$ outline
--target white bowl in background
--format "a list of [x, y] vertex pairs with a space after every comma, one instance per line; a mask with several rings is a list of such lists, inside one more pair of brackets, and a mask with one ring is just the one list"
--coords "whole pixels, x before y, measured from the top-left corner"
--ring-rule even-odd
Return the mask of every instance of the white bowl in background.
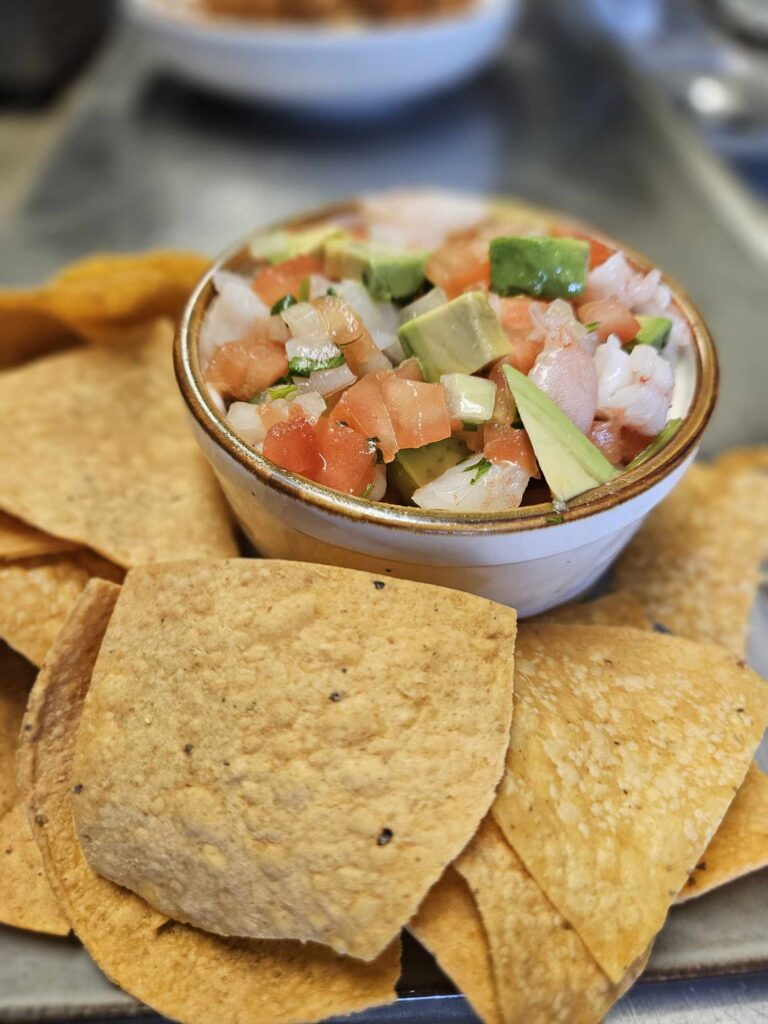
[[179, 13], [168, 0], [123, 0], [129, 18], [138, 25], [159, 61], [185, 78], [220, 93], [301, 111], [333, 115], [364, 115], [438, 92], [465, 79], [491, 60], [503, 46], [521, 5], [521, 0], [473, 0], [466, 11], [449, 16], [413, 21], [375, 24], [318, 24], [222, 20]]

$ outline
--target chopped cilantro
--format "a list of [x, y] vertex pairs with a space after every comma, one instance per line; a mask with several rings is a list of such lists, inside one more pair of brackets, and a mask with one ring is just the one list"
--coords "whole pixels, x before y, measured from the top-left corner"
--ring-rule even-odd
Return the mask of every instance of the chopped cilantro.
[[477, 432], [479, 429], [479, 425], [477, 424], [466, 422], [462, 422], [462, 430], [469, 432]]
[[326, 296], [333, 297], [338, 297], [338, 293], [335, 288], [331, 286], [326, 291]]
[[475, 474], [469, 483], [473, 485], [492, 468], [492, 463], [483, 456], [480, 460], [465, 468], [463, 472], [474, 472]]
[[372, 480], [363, 490], [360, 496], [363, 498], [367, 498], [371, 493], [373, 489], [374, 483]]
[[600, 321], [596, 321], [585, 325], [586, 331], [590, 332], [594, 331], [598, 329], [600, 325]]
[[299, 356], [289, 361], [289, 370], [292, 375], [302, 377], [309, 377], [312, 372], [337, 368], [345, 364], [345, 359], [342, 353], [327, 359], [317, 360], [306, 357]]
[[286, 294], [273, 305], [270, 312], [273, 316], [278, 315], [292, 306], [297, 304], [298, 300], [291, 294]]
[[546, 524], [551, 525], [561, 524], [565, 522], [564, 516], [560, 513], [554, 513], [546, 517]]
[[283, 383], [279, 382], [257, 394], [254, 398], [250, 400], [250, 404], [259, 405], [264, 403], [286, 398], [298, 391], [297, 386], [292, 382]]

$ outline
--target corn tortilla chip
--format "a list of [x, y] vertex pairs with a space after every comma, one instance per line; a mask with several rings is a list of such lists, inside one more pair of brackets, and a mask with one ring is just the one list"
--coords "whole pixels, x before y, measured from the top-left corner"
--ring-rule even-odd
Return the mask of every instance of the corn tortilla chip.
[[0, 636], [32, 662], [39, 665], [89, 579], [95, 576], [119, 582], [125, 573], [109, 562], [83, 549], [72, 552], [0, 564]]
[[749, 620], [760, 578], [760, 564], [768, 555], [768, 476], [754, 471], [732, 472], [696, 463], [669, 497], [651, 513], [616, 565], [615, 585], [636, 595], [652, 620], [661, 623], [676, 634], [705, 642], [718, 642], [743, 657]]
[[342, 958], [319, 946], [222, 939], [174, 922], [165, 922], [141, 899], [93, 873], [84, 858], [74, 829], [71, 812], [72, 766], [76, 733], [90, 677], [118, 591], [110, 584], [96, 580], [89, 585], [52, 649], [33, 691], [25, 722], [19, 768], [29, 811], [50, 880], [79, 937], [102, 971], [123, 989], [158, 1012], [186, 1024], [300, 1024], [392, 1001], [399, 968], [398, 943], [393, 944], [373, 965]]
[[491, 817], [484, 822], [473, 841], [455, 865], [470, 887], [488, 936], [498, 1001], [505, 1024], [591, 1024], [601, 1020], [621, 993], [620, 987], [612, 984], [598, 965], [579, 936], [547, 898], [506, 841]]
[[0, 369], [10, 367], [86, 340], [101, 344], [126, 344], [135, 339], [135, 331], [151, 320], [163, 317], [178, 318], [189, 296], [210, 262], [204, 256], [186, 252], [158, 251], [134, 255], [109, 254], [90, 257], [65, 269], [46, 285], [38, 288], [0, 291]]
[[345, 954], [372, 960], [399, 932], [448, 863], [463, 849], [490, 805], [503, 768], [511, 718], [515, 612], [480, 598], [441, 588], [329, 567], [274, 561], [236, 560], [138, 568], [129, 573], [96, 667], [78, 739], [76, 821], [88, 862], [101, 874], [137, 892], [162, 913], [220, 934], [319, 941]]
[[567, 604], [543, 613], [529, 621], [536, 624], [591, 625], [625, 626], [643, 630], [651, 630], [651, 624], [639, 599], [629, 592], [623, 591], [609, 594], [591, 601]]
[[717, 469], [729, 472], [740, 472], [744, 470], [753, 470], [764, 473], [768, 471], [768, 445], [736, 448], [725, 452], [718, 456], [714, 464]]
[[710, 843], [677, 899], [678, 903], [686, 902], [749, 873], [768, 867], [768, 776], [753, 762], [734, 800]]
[[575, 928], [603, 970], [615, 982], [643, 954], [664, 922], [667, 910], [695, 866], [741, 784], [768, 719], [768, 687], [744, 663], [720, 647], [621, 627], [521, 626], [516, 664], [515, 709], [506, 772], [493, 808], [494, 817], [517, 854], [557, 909]]
[[16, 518], [0, 512], [0, 564], [38, 556], [47, 555], [76, 550], [78, 545], [42, 532]]
[[22, 719], [35, 673], [33, 666], [5, 645], [0, 645], [0, 924], [58, 935], [67, 934], [69, 927], [46, 880], [41, 857], [33, 838], [25, 812], [19, 801], [16, 779], [15, 759]]
[[467, 884], [451, 865], [430, 891], [409, 926], [409, 930], [434, 957], [440, 967], [467, 999], [484, 1024], [501, 1024], [502, 1020], [498, 1007], [487, 936], [473, 897]]
[[191, 434], [176, 387], [171, 364], [172, 327], [167, 322], [155, 325], [144, 344], [125, 350], [79, 348], [0, 374], [0, 508], [51, 534], [84, 544], [121, 566], [186, 557], [225, 557], [236, 554], [230, 521], [221, 493]]

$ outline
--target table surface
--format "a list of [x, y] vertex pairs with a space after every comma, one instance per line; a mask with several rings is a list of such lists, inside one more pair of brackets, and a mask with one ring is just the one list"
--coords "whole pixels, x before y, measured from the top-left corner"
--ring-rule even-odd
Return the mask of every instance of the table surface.
[[[647, 82], [635, 78], [586, 32], [576, 40], [557, 22], [548, 0], [538, 0], [537, 8], [496, 66], [463, 88], [404, 112], [362, 124], [324, 124], [218, 99], [164, 75], [134, 32], [123, 25], [77, 89], [76, 101], [65, 105], [68, 121], [44, 163], [27, 185], [25, 199], [0, 225], [0, 283], [19, 284], [40, 280], [64, 263], [97, 250], [182, 246], [215, 253], [255, 226], [359, 190], [423, 184], [518, 195], [590, 219], [655, 259], [682, 282], [703, 311], [719, 344], [723, 373], [720, 405], [703, 444], [707, 453], [735, 444], [768, 440], [765, 400], [768, 360], [765, 332], [768, 214], [705, 149], [692, 126], [679, 118]], [[640, 984], [612, 1011], [609, 1021], [663, 1024], [757, 1024], [768, 1019], [768, 972], [734, 977]], [[371, 1022], [410, 1021], [468, 1022], [476, 1020], [461, 997], [417, 998], [370, 1014]], [[51, 970], [65, 977], [65, 958], [54, 941], [0, 931], [0, 949], [15, 948], [20, 970], [33, 951], [54, 950]]]

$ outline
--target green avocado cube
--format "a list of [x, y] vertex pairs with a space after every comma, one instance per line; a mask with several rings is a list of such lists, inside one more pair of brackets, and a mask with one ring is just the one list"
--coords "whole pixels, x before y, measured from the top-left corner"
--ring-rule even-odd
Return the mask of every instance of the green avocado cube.
[[664, 348], [669, 338], [673, 324], [669, 318], [658, 316], [651, 316], [637, 315], [636, 319], [640, 324], [640, 329], [632, 343], [632, 347], [637, 344], [645, 344], [650, 345], [660, 351]]
[[401, 300], [411, 297], [422, 287], [426, 279], [427, 253], [422, 251], [400, 250], [387, 246], [341, 238], [330, 240], [325, 247], [325, 268], [328, 275], [335, 278], [349, 278], [362, 281], [374, 299], [381, 301]]
[[451, 437], [414, 449], [400, 450], [388, 468], [388, 473], [391, 481], [405, 499], [410, 499], [415, 490], [435, 480], [447, 470], [468, 458], [471, 453], [465, 443], [459, 438]]
[[439, 307], [414, 318], [400, 326], [398, 337], [407, 355], [418, 357], [426, 381], [439, 382], [442, 375], [457, 373], [472, 374], [512, 351], [512, 346], [489, 303], [487, 296], [480, 292], [469, 292]]
[[303, 255], [320, 255], [328, 242], [332, 239], [343, 239], [347, 235], [339, 226], [326, 224], [300, 231], [277, 230], [258, 236], [250, 241], [249, 249], [254, 259], [265, 260], [273, 264], [279, 263]]
[[527, 236], [523, 237], [499, 237], [490, 242], [491, 290], [503, 296], [525, 293], [544, 298], [553, 299], [560, 298], [569, 299], [582, 294], [586, 283], [589, 254], [589, 246], [587, 242], [572, 238]]

